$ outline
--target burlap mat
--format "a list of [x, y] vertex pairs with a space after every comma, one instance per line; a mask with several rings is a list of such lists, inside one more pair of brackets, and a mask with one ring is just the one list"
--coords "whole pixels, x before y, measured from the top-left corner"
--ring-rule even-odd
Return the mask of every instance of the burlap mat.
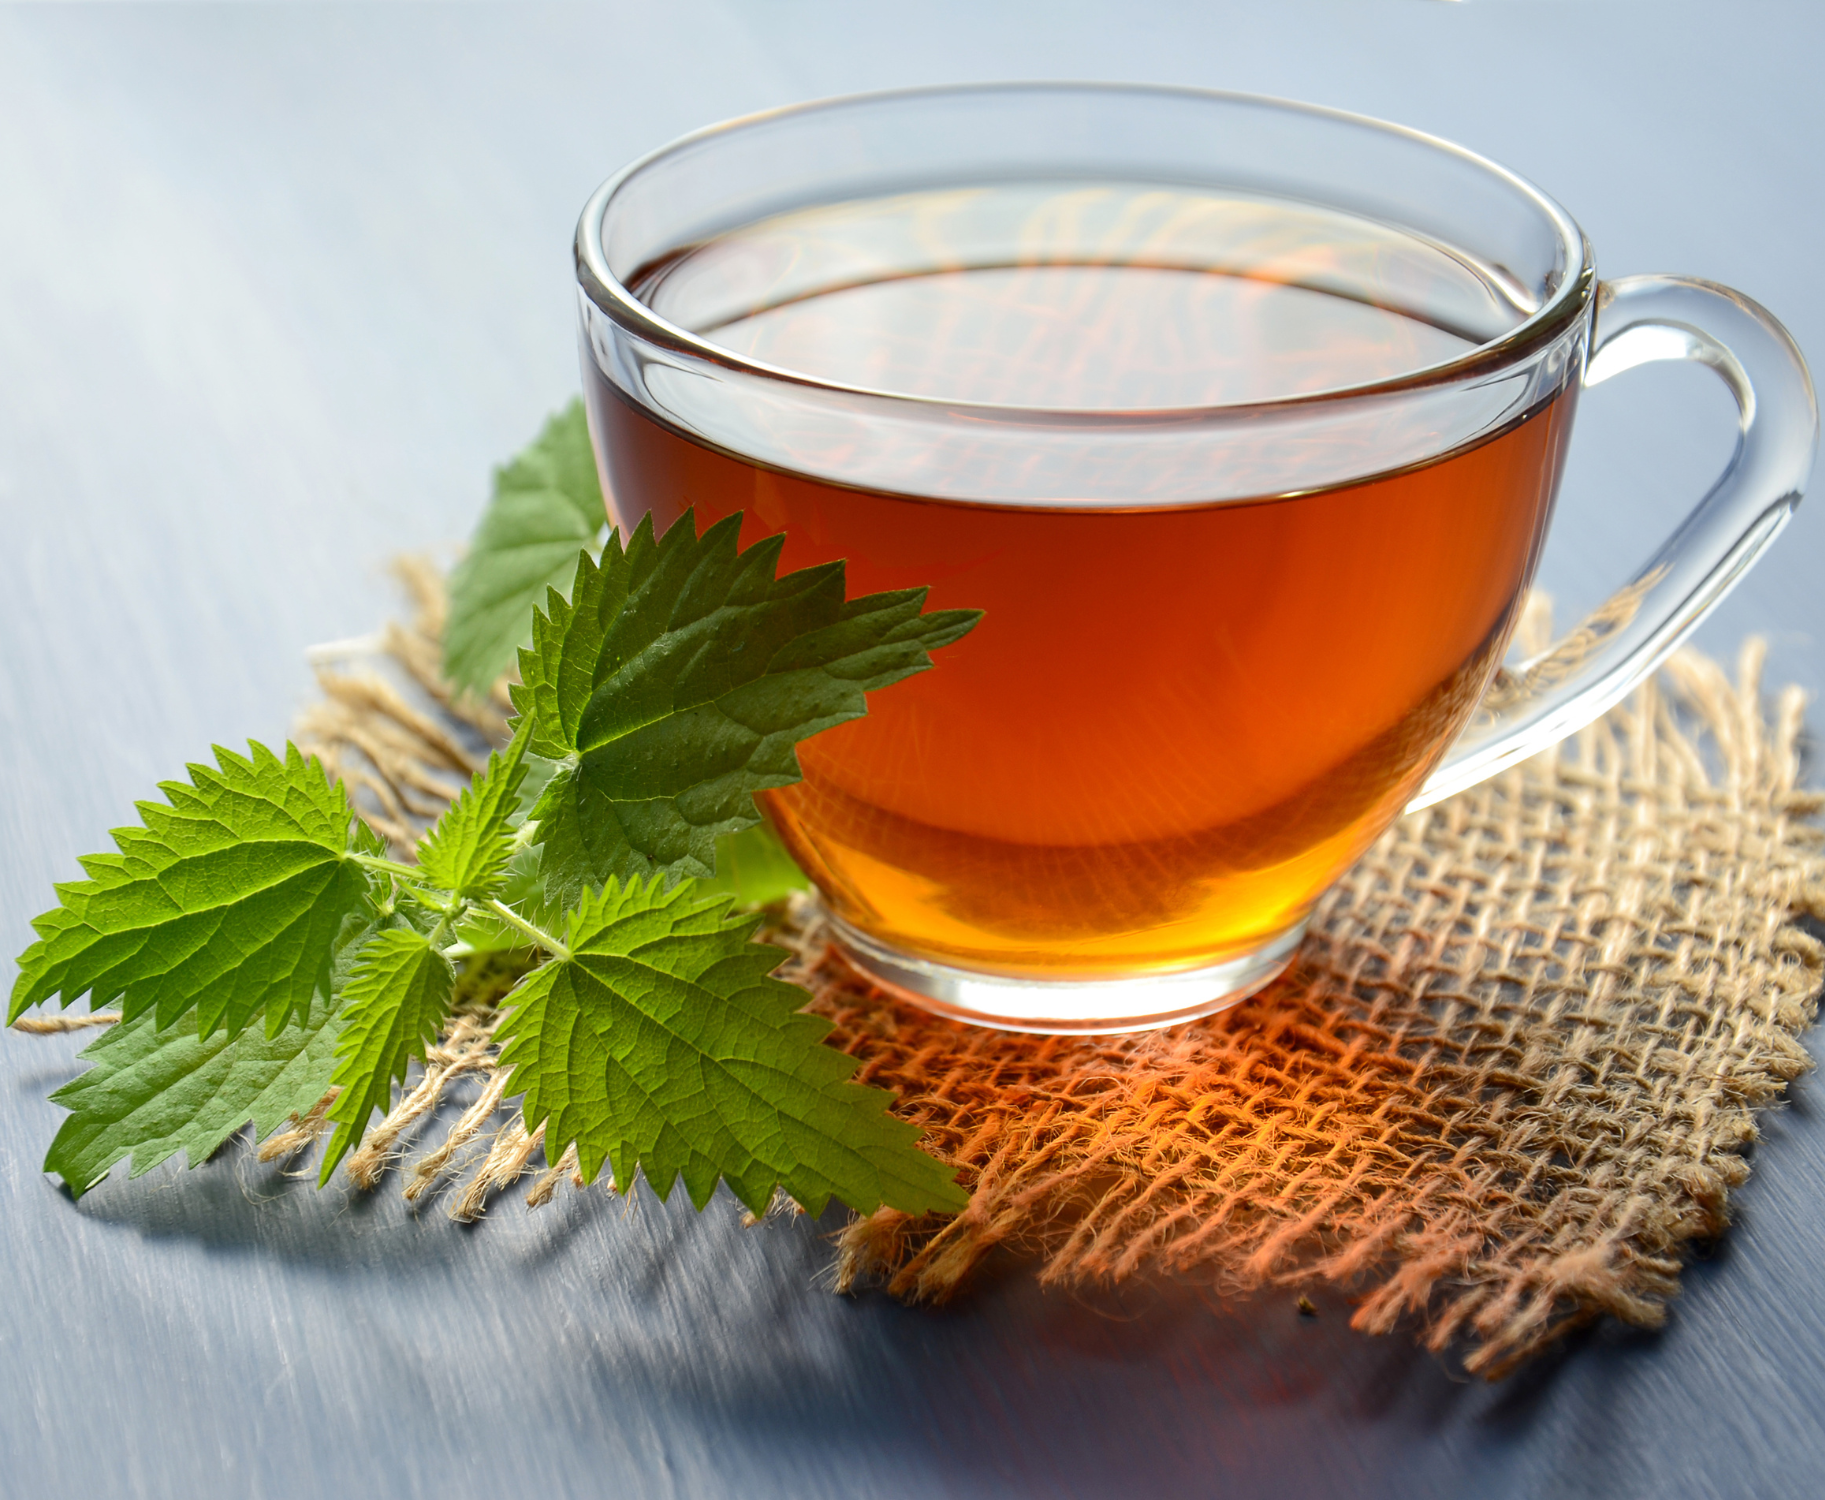
[[[1240, 1008], [1162, 1033], [1102, 1038], [1022, 1037], [966, 1028], [887, 1001], [825, 949], [809, 902], [792, 908], [775, 937], [866, 1081], [889, 1089], [974, 1194], [962, 1216], [913, 1220], [889, 1209], [850, 1223], [838, 1240], [837, 1286], [877, 1277], [903, 1299], [947, 1299], [996, 1246], [1032, 1257], [1045, 1284], [1085, 1284], [1148, 1274], [1188, 1277], [1227, 1293], [1324, 1279], [1355, 1292], [1357, 1328], [1385, 1333], [1410, 1313], [1430, 1347], [1457, 1346], [1468, 1369], [1499, 1376], [1568, 1328], [1606, 1313], [1637, 1326], [1658, 1326], [1677, 1291], [1685, 1244], [1722, 1234], [1761, 1109], [1812, 1063], [1797, 1038], [1813, 1019], [1825, 952], [1794, 920], [1825, 913], [1818, 793], [1798, 790], [1803, 696], [1789, 688], [1766, 719], [1759, 688], [1762, 648], [1750, 642], [1732, 683], [1713, 661], [1685, 652], [1651, 685], [1560, 749], [1395, 826], [1323, 902], [1294, 972]], [[434, 571], [409, 566], [420, 618], [370, 643], [391, 665], [319, 672], [326, 697], [300, 720], [298, 740], [351, 782], [374, 824], [399, 842], [437, 812], [502, 729], [504, 698], [477, 710], [453, 707], [436, 671], [443, 598]], [[480, 975], [422, 1077], [349, 1163], [356, 1183], [372, 1187], [415, 1133], [444, 1137], [402, 1171], [409, 1198], [446, 1190], [453, 1217], [470, 1218], [535, 1164], [541, 1142], [499, 1109], [504, 1085], [491, 1042], [495, 1002], [514, 975]], [[453, 1124], [439, 1100], [465, 1074], [483, 1085]], [[317, 1122], [307, 1121], [260, 1153], [275, 1158], [310, 1141]], [[572, 1162], [545, 1168], [527, 1201], [547, 1201]]]

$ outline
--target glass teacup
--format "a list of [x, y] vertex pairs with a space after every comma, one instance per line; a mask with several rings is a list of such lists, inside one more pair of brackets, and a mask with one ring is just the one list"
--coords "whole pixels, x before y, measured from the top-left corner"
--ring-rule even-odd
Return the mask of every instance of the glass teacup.
[[[783, 567], [847, 559], [850, 594], [930, 584], [932, 606], [985, 609], [978, 629], [855, 721], [802, 746], [803, 783], [765, 795], [767, 814], [814, 882], [847, 958], [883, 985], [926, 1007], [981, 1024], [1039, 1031], [1110, 1031], [1172, 1024], [1234, 1003], [1287, 965], [1315, 901], [1392, 820], [1536, 752], [1613, 705], [1696, 626], [1782, 528], [1812, 465], [1817, 419], [1805, 363], [1779, 323], [1736, 292], [1672, 276], [1598, 282], [1588, 241], [1562, 208], [1521, 179], [1458, 147], [1390, 125], [1279, 100], [1141, 87], [1018, 85], [905, 92], [826, 102], [749, 118], [686, 137], [612, 177], [586, 207], [576, 241], [590, 424], [614, 516], [623, 527], [745, 512], [743, 544], [783, 531]], [[1566, 652], [1518, 669], [1486, 700], [1541, 549], [1581, 388], [1661, 358], [1707, 363], [1737, 396], [1742, 435], [1730, 469]]]

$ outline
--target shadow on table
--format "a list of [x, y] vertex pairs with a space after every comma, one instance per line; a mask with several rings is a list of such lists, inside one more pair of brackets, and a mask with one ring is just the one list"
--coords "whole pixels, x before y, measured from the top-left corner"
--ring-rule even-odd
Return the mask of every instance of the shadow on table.
[[[511, 1339], [473, 1351], [491, 1391], [507, 1378], [579, 1448], [600, 1441], [600, 1423], [636, 1407], [659, 1426], [698, 1434], [710, 1455], [774, 1452], [784, 1466], [815, 1452], [843, 1482], [963, 1494], [1383, 1494], [1382, 1477], [1400, 1473], [1405, 1496], [1436, 1454], [1438, 1477], [1482, 1474], [1477, 1494], [1603, 1493], [1605, 1471], [1582, 1441], [1541, 1441], [1541, 1434], [1601, 1429], [1620, 1369], [1653, 1351], [1657, 1339], [1610, 1327], [1584, 1331], [1498, 1387], [1465, 1378], [1403, 1333], [1377, 1340], [1352, 1332], [1343, 1294], [1313, 1294], [1313, 1316], [1286, 1290], [1224, 1305], [1191, 1286], [1147, 1283], [1085, 1294], [1041, 1289], [1030, 1266], [1007, 1254], [990, 1259], [965, 1295], [946, 1308], [906, 1307], [873, 1290], [842, 1298], [827, 1289], [840, 1213], [746, 1227], [726, 1192], [699, 1216], [680, 1192], [663, 1205], [643, 1182], [629, 1196], [563, 1187], [552, 1205], [530, 1214], [510, 1191], [472, 1228], [450, 1223], [440, 1196], [410, 1211], [393, 1174], [374, 1195], [314, 1188], [314, 1171], [260, 1165], [242, 1140], [194, 1172], [170, 1163], [134, 1183], [112, 1179], [69, 1210], [100, 1229], [198, 1245], [210, 1255], [294, 1265], [325, 1281], [354, 1321], [384, 1316], [416, 1329], [483, 1288]], [[440, 1370], [456, 1407], [483, 1397], [460, 1371]], [[1503, 1455], [1526, 1452], [1535, 1470], [1526, 1482], [1502, 1469]], [[1566, 1472], [1539, 1474], [1542, 1454]], [[1721, 1259], [1691, 1273], [1708, 1280]]]

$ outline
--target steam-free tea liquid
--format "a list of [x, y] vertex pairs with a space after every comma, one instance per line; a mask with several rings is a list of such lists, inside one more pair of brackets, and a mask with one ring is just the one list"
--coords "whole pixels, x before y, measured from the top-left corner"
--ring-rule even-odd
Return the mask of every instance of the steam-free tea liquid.
[[[744, 458], [657, 421], [598, 377], [590, 407], [622, 526], [650, 510], [661, 532], [692, 506], [699, 526], [742, 509], [744, 544], [784, 531], [784, 568], [846, 559], [850, 594], [930, 584], [932, 606], [982, 608], [986, 618], [929, 671], [871, 699], [869, 715], [801, 746], [804, 783], [765, 797], [770, 817], [840, 918], [892, 946], [972, 969], [1085, 977], [1208, 966], [1296, 923], [1415, 789], [1478, 699], [1500, 656], [1545, 523], [1571, 415], [1567, 396], [1434, 461], [1355, 484], [1223, 503], [1150, 504], [1143, 472], [1127, 506], [981, 504], [857, 489]], [[821, 379], [941, 400], [1082, 410], [1158, 410], [1281, 399], [1400, 375], [1453, 358], [1520, 321], [1497, 277], [1393, 231], [1302, 207], [1111, 186], [1034, 186], [908, 196], [771, 220], [668, 259], [631, 283], [649, 306], [737, 353]], [[1095, 215], [1101, 253], [1060, 260], [972, 231], [986, 212], [1048, 244], [1047, 215]], [[802, 468], [830, 472], [832, 456], [810, 444]]]

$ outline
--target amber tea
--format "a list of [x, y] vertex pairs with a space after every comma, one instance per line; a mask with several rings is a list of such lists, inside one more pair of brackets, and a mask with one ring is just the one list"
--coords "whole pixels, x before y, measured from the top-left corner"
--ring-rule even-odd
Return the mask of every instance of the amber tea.
[[[851, 594], [930, 583], [932, 605], [986, 610], [975, 632], [855, 721], [802, 746], [803, 784], [767, 796], [769, 815], [840, 921], [896, 950], [995, 974], [1091, 978], [1203, 967], [1287, 931], [1411, 796], [1485, 689], [1534, 564], [1560, 468], [1573, 395], [1549, 396], [1477, 440], [1369, 480], [1236, 498], [1236, 474], [1209, 473], [1208, 500], [1159, 500], [1138, 463], [1131, 494], [1034, 504], [957, 499], [969, 476], [942, 476], [913, 493], [833, 482], [830, 443], [815, 431], [777, 433], [765, 464], [685, 432], [629, 401], [590, 363], [592, 416], [622, 526], [650, 511], [661, 531], [694, 506], [699, 526], [741, 509], [746, 543], [783, 531], [787, 568], [846, 558]], [[940, 403], [967, 422], [973, 408], [1159, 412], [1280, 401], [1397, 377], [1451, 360], [1522, 321], [1509, 288], [1467, 259], [1365, 219], [1267, 199], [1119, 185], [1039, 183], [909, 194], [783, 215], [700, 243], [630, 276], [629, 289], [661, 315], [746, 360], [826, 381]]]
[[[767, 795], [769, 814], [818, 885], [835, 945], [862, 972], [903, 997], [957, 1018], [1028, 1031], [1109, 1031], [1162, 1026], [1210, 1013], [1265, 985], [1291, 961], [1319, 894], [1404, 807], [1427, 807], [1547, 748], [1617, 703], [1700, 623], [1777, 535], [1800, 498], [1816, 446], [1816, 406], [1802, 356], [1776, 320], [1738, 292], [1675, 275], [1598, 280], [1590, 242], [1565, 210], [1525, 180], [1459, 146], [1385, 123], [1288, 100], [1135, 85], [1015, 82], [818, 100], [682, 136], [606, 180], [584, 208], [575, 240], [584, 364], [597, 455], [621, 524], [743, 514], [747, 541], [779, 534], [789, 567], [846, 558], [855, 592], [930, 585], [933, 605], [984, 608], [983, 623], [858, 721], [805, 742], [803, 783]], [[1544, 535], [1580, 389], [1658, 359], [1701, 362], [1738, 404], [1739, 440], [1727, 469], [1583, 628], [1485, 697]]]

